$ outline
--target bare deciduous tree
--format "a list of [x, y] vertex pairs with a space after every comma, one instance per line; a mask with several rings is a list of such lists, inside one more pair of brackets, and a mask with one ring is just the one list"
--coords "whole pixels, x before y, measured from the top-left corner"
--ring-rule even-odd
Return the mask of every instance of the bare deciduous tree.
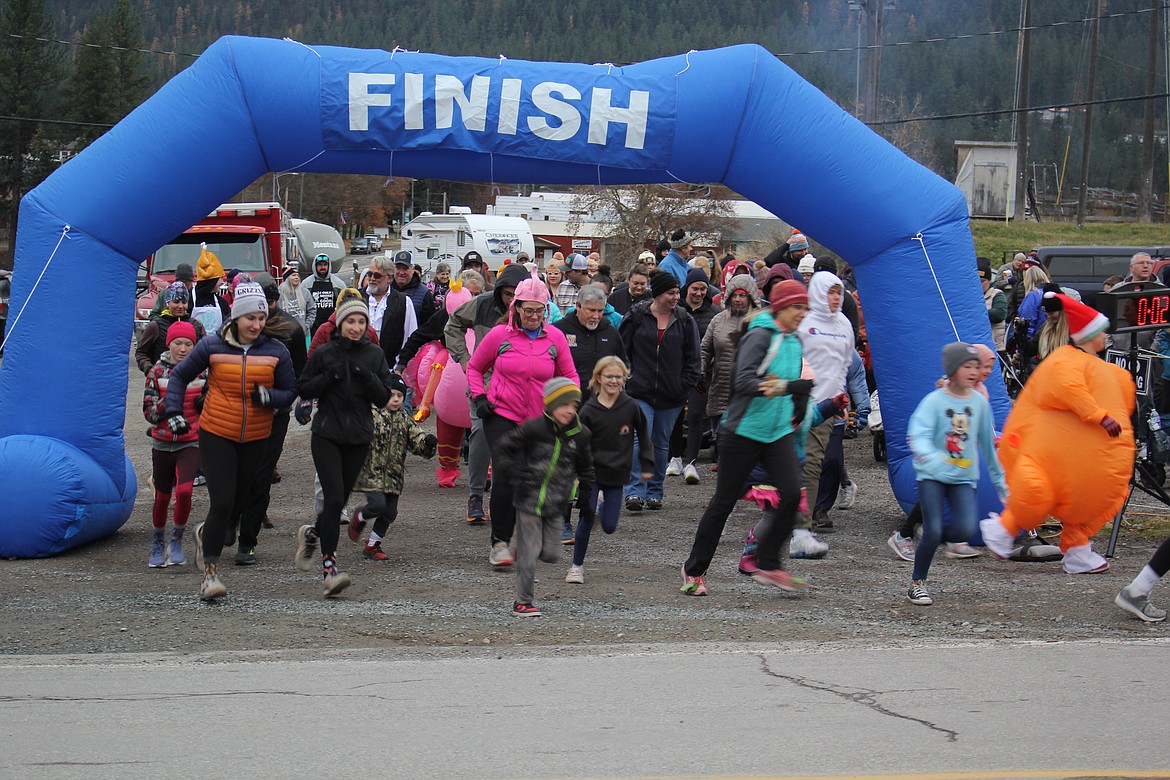
[[601, 236], [619, 247], [619, 256], [605, 259], [618, 273], [629, 269], [643, 249], [652, 245], [680, 227], [694, 234], [711, 237], [714, 244], [718, 244], [733, 215], [732, 205], [726, 199], [712, 198], [711, 187], [704, 185], [634, 185], [626, 187], [577, 187], [571, 207], [573, 214], [568, 223], [569, 230], [578, 231], [584, 222], [595, 219], [603, 232]]

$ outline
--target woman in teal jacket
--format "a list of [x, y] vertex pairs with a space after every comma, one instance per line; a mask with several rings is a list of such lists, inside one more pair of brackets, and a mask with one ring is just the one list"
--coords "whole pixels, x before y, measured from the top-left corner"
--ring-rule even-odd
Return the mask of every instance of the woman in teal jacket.
[[704, 576], [712, 560], [727, 519], [744, 490], [747, 479], [756, 463], [763, 463], [780, 495], [777, 517], [760, 538], [754, 580], [789, 591], [808, 586], [805, 582], [781, 569], [780, 547], [790, 534], [800, 497], [801, 469], [796, 447], [797, 431], [803, 421], [813, 381], [800, 379], [802, 352], [796, 331], [808, 308], [807, 292], [802, 284], [789, 280], [774, 285], [769, 296], [771, 308], [752, 317], [737, 349], [730, 402], [718, 432], [719, 469], [715, 491], [699, 523], [690, 555], [683, 567], [682, 593], [698, 596], [707, 594]]

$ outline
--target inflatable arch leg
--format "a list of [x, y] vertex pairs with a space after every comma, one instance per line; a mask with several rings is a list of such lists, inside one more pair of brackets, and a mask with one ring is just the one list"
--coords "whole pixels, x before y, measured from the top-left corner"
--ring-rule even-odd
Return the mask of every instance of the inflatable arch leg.
[[[990, 332], [977, 279], [964, 201], [956, 188], [904, 156], [759, 46], [744, 45], [615, 67], [308, 46], [294, 41], [228, 37], [214, 43], [194, 64], [23, 199], [21, 207], [9, 339], [0, 373], [0, 556], [45, 556], [115, 531], [129, 516], [136, 487], [124, 450], [125, 383], [136, 267], [145, 257], [266, 171], [361, 173], [504, 182], [616, 185], [632, 183], [721, 181], [812, 235], [853, 264], [865, 304], [888, 434], [891, 482], [900, 501], [913, 502], [914, 486], [904, 442], [905, 424], [917, 400], [934, 385], [940, 346], [956, 337], [990, 344]], [[60, 353], [60, 291], [76, 288], [78, 278], [87, 280], [83, 346], [65, 359]], [[997, 386], [992, 400], [1001, 421], [1007, 410], [1006, 394]]]

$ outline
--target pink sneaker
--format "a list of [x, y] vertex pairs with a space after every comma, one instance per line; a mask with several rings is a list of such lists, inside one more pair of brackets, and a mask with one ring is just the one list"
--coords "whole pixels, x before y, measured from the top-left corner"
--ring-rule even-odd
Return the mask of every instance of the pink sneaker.
[[773, 586], [787, 592], [795, 592], [810, 589], [811, 585], [808, 581], [800, 577], [792, 575], [788, 572], [780, 569], [768, 571], [758, 569], [752, 576], [757, 583]]
[[738, 570], [742, 575], [753, 576], [758, 570], [756, 563], [756, 558], [755, 554], [748, 554], [741, 557], [738, 566]]
[[686, 574], [685, 565], [682, 570], [683, 585], [680, 589], [682, 593], [692, 596], [704, 596], [708, 595], [703, 576], [693, 577]]

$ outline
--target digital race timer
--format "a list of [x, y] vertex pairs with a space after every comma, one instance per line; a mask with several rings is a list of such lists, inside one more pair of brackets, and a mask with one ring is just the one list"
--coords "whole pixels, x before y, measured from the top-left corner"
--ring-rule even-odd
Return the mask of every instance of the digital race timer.
[[1099, 310], [1110, 319], [1109, 332], [1116, 334], [1133, 333], [1170, 327], [1170, 289], [1159, 283], [1151, 282], [1132, 282], [1115, 286], [1109, 293], [1103, 293], [1098, 296]]

